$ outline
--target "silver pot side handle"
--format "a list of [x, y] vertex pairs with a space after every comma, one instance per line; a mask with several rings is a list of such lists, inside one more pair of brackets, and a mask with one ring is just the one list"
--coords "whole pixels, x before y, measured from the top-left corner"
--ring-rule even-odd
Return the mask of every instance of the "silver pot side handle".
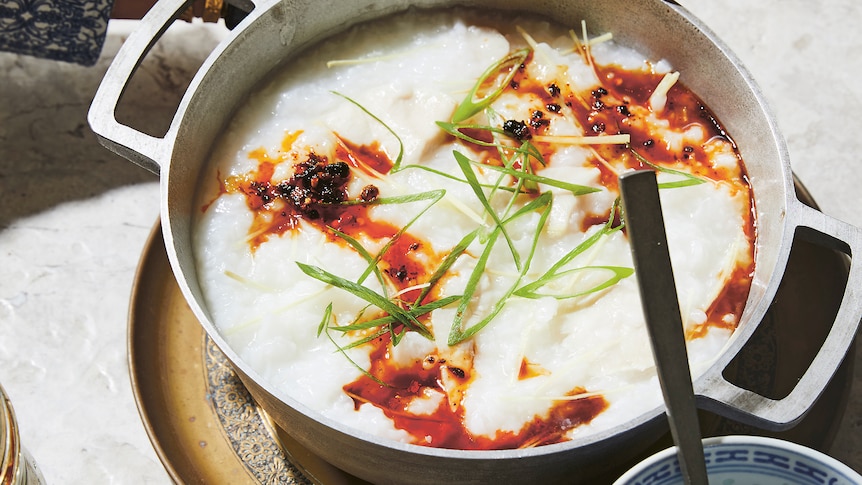
[[121, 97], [140, 63], [152, 47], [175, 19], [185, 10], [192, 0], [161, 0], [156, 2], [123, 44], [108, 69], [96, 92], [88, 113], [88, 123], [99, 140], [106, 148], [159, 175], [162, 160], [168, 144], [166, 139], [152, 136], [134, 129], [117, 121], [115, 113]]
[[815, 244], [842, 252], [850, 257], [850, 269], [841, 303], [826, 339], [808, 368], [790, 393], [782, 399], [771, 399], [737, 386], [724, 379], [720, 372], [707, 376], [699, 384], [696, 390], [700, 407], [720, 415], [767, 430], [779, 431], [791, 428], [801, 420], [812, 407], [841, 364], [856, 336], [862, 317], [862, 229], [835, 219], [794, 199], [795, 205], [787, 212], [794, 214], [793, 224], [799, 236]]

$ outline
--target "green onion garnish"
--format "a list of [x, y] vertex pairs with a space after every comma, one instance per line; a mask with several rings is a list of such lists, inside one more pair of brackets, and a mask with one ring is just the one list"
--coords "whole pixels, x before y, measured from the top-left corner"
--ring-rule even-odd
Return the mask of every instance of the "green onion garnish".
[[399, 152], [390, 171], [393, 172], [400, 170], [400, 165], [403, 157], [404, 149], [403, 143], [401, 139], [393, 129], [392, 129], [378, 117], [372, 113], [362, 105], [351, 98], [335, 91], [330, 91], [334, 94], [343, 98], [356, 106], [380, 124], [395, 137], [399, 145]]
[[408, 312], [380, 294], [364, 286], [333, 274], [316, 266], [296, 262], [301, 271], [311, 277], [352, 294], [372, 304], [395, 318], [397, 322], [429, 339], [433, 339], [433, 335], [428, 328]]
[[330, 342], [336, 347], [337, 351], [343, 355], [352, 365], [365, 375], [382, 386], [388, 387], [390, 386], [378, 378], [359, 365], [348, 355], [346, 351], [351, 346], [345, 347], [341, 347], [332, 337], [327, 330], [329, 328], [332, 315], [332, 303], [329, 303], [324, 312], [324, 314], [318, 327], [317, 334], [318, 338], [323, 333], [325, 333]]
[[503, 308], [522, 280], [529, 268], [536, 251], [539, 237], [550, 214], [553, 198], [552, 193], [546, 192], [527, 204], [509, 218], [503, 221], [503, 225], [534, 211], [543, 209], [534, 233], [529, 253], [514, 283], [493, 306], [490, 312], [478, 322], [464, 329], [463, 322], [465, 314], [486, 265], [495, 241], [502, 230], [502, 225], [497, 227], [492, 234], [469, 279], [454, 319], [447, 341], [450, 346], [455, 345], [471, 337], [490, 323]]
[[[634, 272], [633, 268], [614, 266], [583, 266], [547, 275], [540, 279], [534, 282], [519, 288], [514, 294], [521, 297], [535, 299], [549, 296], [558, 299], [565, 299], [578, 297], [597, 292], [610, 287], [622, 280], [632, 275]], [[537, 290], [547, 287], [550, 283], [568, 276], [583, 272], [590, 272], [595, 271], [611, 272], [610, 276], [605, 280], [589, 288], [568, 293], [543, 293]]]
[[663, 167], [653, 163], [648, 160], [636, 151], [633, 147], [629, 146], [631, 153], [642, 163], [658, 171], [675, 175], [682, 177], [682, 180], [671, 182], [658, 183], [658, 188], [663, 189], [678, 188], [698, 185], [706, 182], [707, 180], [686, 172], [675, 170], [667, 167]]
[[[565, 266], [578, 256], [597, 243], [601, 238], [622, 230], [623, 225], [613, 226], [616, 213], [620, 206], [619, 198], [612, 206], [608, 220], [601, 229], [584, 240], [556, 262], [540, 277], [534, 281], [516, 290], [513, 294], [525, 298], [536, 298], [553, 295], [538, 292], [537, 290], [558, 279], [565, 274], [570, 274], [572, 270], [562, 270]], [[601, 290], [629, 276], [634, 272], [626, 271], [630, 268], [613, 267], [614, 275], [608, 281], [613, 283], [606, 285], [600, 285], [587, 292], [580, 292], [562, 298], [579, 296]]]
[[[484, 72], [453, 114], [452, 121], [458, 123], [468, 119], [481, 111], [495, 100], [511, 82], [521, 64], [526, 60], [530, 53], [530, 49], [522, 49], [509, 54], [492, 65]], [[493, 83], [491, 89], [484, 86], [489, 82]], [[500, 74], [507, 70], [506, 74], [501, 79]], [[483, 89], [491, 91], [479, 93]]]

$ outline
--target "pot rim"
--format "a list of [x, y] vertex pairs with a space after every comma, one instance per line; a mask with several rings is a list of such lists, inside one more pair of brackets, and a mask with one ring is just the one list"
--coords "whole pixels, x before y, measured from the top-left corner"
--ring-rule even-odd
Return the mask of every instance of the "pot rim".
[[[598, 444], [649, 424], [662, 425], [664, 416], [664, 405], [662, 404], [609, 428], [564, 442], [523, 449], [489, 450], [458, 450], [429, 447], [382, 438], [372, 433], [346, 425], [325, 416], [291, 396], [277, 390], [242, 359], [223, 337], [187, 285], [181, 284], [181, 289], [191, 303], [192, 309], [210, 336], [240, 372], [246, 382], [254, 385], [307, 417], [347, 436], [352, 436], [385, 448], [433, 457], [468, 459], [505, 459], [541, 456]], [[767, 104], [752, 77], [738, 59], [708, 27], [673, 0], [652, 0], [657, 4], [661, 4], [693, 25], [700, 33], [721, 50], [741, 75], [764, 113], [779, 149], [782, 165], [789, 167], [786, 149]], [[706, 387], [712, 383], [711, 374], [719, 374], [745, 344], [756, 328], [756, 324], [740, 325], [723, 349], [706, 371], [693, 382], [695, 393], [702, 398]], [[181, 146], [176, 145], [183, 114], [190, 101], [186, 95], [166, 138], [171, 140], [169, 160], [173, 160]], [[237, 29], [253, 29], [256, 23], [279, 5], [278, 1], [264, 0]], [[162, 217], [166, 240], [174, 241], [170, 204], [162, 203]], [[217, 58], [228, 51], [234, 39], [241, 39], [241, 32], [234, 32], [231, 37], [220, 44], [207, 61], [215, 62]], [[784, 176], [785, 198], [794, 200], [792, 179]], [[168, 253], [173, 267], [182, 267], [180, 260], [173, 260], [182, 249], [178, 248]], [[750, 313], [755, 314], [758, 321], [769, 305], [761, 303], [760, 308], [751, 308]], [[400, 5], [396, 11], [385, 11], [372, 18], [378, 18], [405, 10], [413, 5]], [[169, 192], [169, 179], [163, 173], [162, 180], [163, 196]], [[205, 64], [202, 69], [205, 73], [209, 67]], [[771, 295], [760, 300], [772, 300]], [[789, 254], [789, 247], [782, 253]], [[430, 3], [419, 0], [420, 4]]]
[[[504, 450], [454, 450], [426, 447], [387, 439], [333, 420], [278, 390], [247, 364], [224, 339], [193, 292], [187, 290], [187, 285], [181, 284], [183, 291], [193, 304], [192, 309], [221, 349], [229, 349], [226, 353], [229, 359], [249, 379], [268, 393], [309, 418], [322, 423], [332, 429], [349, 436], [354, 436], [382, 447], [418, 454], [438, 457], [494, 459], [499, 458], [518, 458], [544, 455], [600, 443], [663, 417], [664, 407], [662, 403], [650, 410], [617, 425], [591, 434], [564, 442], [526, 449]], [[753, 78], [734, 54], [708, 27], [677, 3], [670, 0], [657, 0], [652, 3], [663, 5], [690, 24], [720, 50], [737, 71], [754, 97], [769, 126], [780, 155], [785, 198], [784, 205], [788, 207], [788, 213], [792, 213], [795, 200], [785, 143], [778, 131], [772, 114]], [[723, 349], [706, 371], [694, 381], [695, 394], [702, 399], [710, 387], [720, 385], [716, 380], [724, 381], [720, 373], [747, 342], [765, 313], [781, 278], [780, 270], [771, 280], [766, 294], [759, 299], [760, 305], [746, 307], [747, 320], [758, 320], [749, 324], [740, 324]], [[238, 40], [244, 30], [255, 28], [255, 24], [278, 8], [279, 2], [263, 1], [238, 28], [243, 30], [234, 34]], [[183, 147], [176, 144], [184, 112], [190, 105], [190, 99], [187, 95], [167, 136], [171, 141], [169, 160], [174, 160]], [[175, 241], [170, 204], [163, 204], [162, 218], [169, 223], [163, 226], [167, 240]], [[785, 225], [785, 235], [781, 240], [788, 244], [780, 251], [778, 267], [783, 268], [789, 253], [790, 225]], [[219, 46], [222, 52], [216, 52], [209, 58], [214, 64], [220, 55], [228, 52], [234, 39], [228, 39]], [[398, 3], [395, 9], [383, 9], [372, 18], [379, 18], [413, 6]], [[183, 249], [177, 248], [168, 254], [174, 267], [183, 267], [177, 256]], [[162, 177], [164, 195], [170, 191], [170, 169], [166, 177]], [[750, 415], [743, 413], [734, 416], [743, 420], [751, 421]], [[728, 413], [726, 406], [720, 404], [716, 409], [719, 413]], [[205, 66], [202, 71], [207, 72], [211, 66]], [[427, 4], [420, 0], [417, 4]]]

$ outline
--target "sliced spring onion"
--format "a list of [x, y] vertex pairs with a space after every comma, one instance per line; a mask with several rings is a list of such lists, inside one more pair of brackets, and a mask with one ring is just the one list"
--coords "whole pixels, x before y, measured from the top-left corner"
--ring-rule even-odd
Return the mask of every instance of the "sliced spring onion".
[[464, 329], [463, 324], [464, 316], [481, 277], [495, 242], [501, 232], [501, 226], [497, 226], [478, 261], [469, 279], [451, 327], [447, 343], [452, 346], [470, 338], [490, 323], [502, 310], [514, 292], [529, 269], [538, 245], [538, 240], [550, 214], [553, 200], [553, 193], [545, 192], [522, 208], [503, 222], [503, 225], [525, 215], [544, 208], [534, 232], [530, 250], [515, 282], [492, 307], [491, 311], [478, 322]]
[[686, 172], [677, 170], [655, 164], [645, 158], [632, 147], [630, 146], [629, 148], [631, 152], [638, 160], [640, 162], [652, 168], [657, 171], [682, 177], [682, 180], [671, 182], [662, 182], [658, 184], [659, 189], [663, 189], [678, 188], [698, 185], [706, 182], [708, 180]]
[[389, 387], [385, 382], [373, 375], [361, 366], [356, 363], [346, 352], [347, 348], [340, 346], [332, 337], [327, 330], [330, 326], [332, 315], [332, 303], [329, 303], [324, 312], [324, 314], [318, 327], [317, 334], [318, 338], [323, 333], [325, 333], [330, 342], [336, 347], [337, 351], [343, 355], [352, 365], [365, 375], [382, 386]]
[[[578, 297], [598, 292], [614, 285], [620, 281], [632, 275], [634, 272], [633, 268], [628, 267], [610, 266], [583, 266], [551, 274], [546, 277], [524, 286], [515, 291], [514, 294], [521, 297], [535, 299], [546, 297], [552, 297], [558, 299], [565, 299]], [[609, 277], [603, 281], [589, 288], [569, 293], [557, 294], [550, 292], [539, 292], [539, 288], [547, 288], [549, 284], [556, 280], [582, 272], [593, 272], [595, 271], [610, 272]]]
[[593, 246], [603, 237], [614, 233], [622, 229], [622, 225], [614, 227], [613, 224], [617, 210], [621, 206], [618, 198], [612, 206], [608, 220], [601, 229], [584, 240], [556, 262], [540, 277], [534, 281], [520, 288], [513, 292], [514, 295], [526, 298], [537, 298], [545, 295], [541, 295], [536, 291], [556, 279], [562, 274], [568, 272], [562, 269], [575, 258]]
[[[385, 316], [360, 322], [330, 328], [342, 332], [362, 330], [398, 323], [397, 319], [389, 314]], [[455, 295], [439, 299], [424, 305], [416, 306], [407, 311], [409, 314], [417, 318], [433, 311], [450, 305], [460, 300], [462, 295]]]
[[433, 335], [428, 328], [407, 311], [397, 305], [384, 296], [364, 286], [333, 274], [316, 266], [296, 262], [301, 271], [311, 277], [325, 283], [348, 292], [379, 308], [395, 318], [397, 322], [429, 339], [433, 339]]
[[521, 266], [520, 257], [514, 245], [496, 211], [492, 208], [479, 183], [473, 170], [471, 162], [466, 156], [457, 151], [453, 151], [453, 154], [466, 179], [486, 211], [492, 218], [506, 240], [508, 244], [516, 266], [519, 270]]
[[[519, 66], [526, 60], [530, 53], [530, 49], [523, 49], [512, 52], [492, 65], [481, 75], [476, 83], [456, 109], [452, 117], [452, 122], [457, 123], [467, 120], [484, 109], [496, 99], [509, 84], [517, 72]], [[509, 70], [501, 80], [500, 75], [505, 70]], [[484, 86], [489, 82], [493, 83], [491, 87]]]
[[485, 168], [507, 174], [520, 179], [528, 180], [569, 191], [576, 196], [583, 195], [600, 191], [598, 188], [565, 182], [560, 180], [542, 176], [522, 171], [515, 170], [504, 167], [481, 164]]
[[393, 167], [389, 170], [392, 172], [397, 172], [400, 168], [404, 152], [403, 142], [396, 132], [378, 117], [356, 101], [349, 97], [336, 91], [330, 91], [334, 94], [342, 98], [355, 105], [366, 114], [379, 123], [390, 133], [394, 136], [398, 143], [399, 147], [399, 152], [393, 164]]

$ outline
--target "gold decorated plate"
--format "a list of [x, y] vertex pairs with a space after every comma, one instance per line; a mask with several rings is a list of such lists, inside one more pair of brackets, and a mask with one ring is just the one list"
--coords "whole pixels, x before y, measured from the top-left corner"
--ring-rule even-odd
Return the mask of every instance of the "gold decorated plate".
[[[168, 263], [160, 227], [156, 224], [144, 249], [137, 272], [130, 305], [128, 338], [131, 379], [138, 409], [155, 450], [171, 478], [178, 483], [235, 484], [365, 484], [325, 462], [294, 441], [286, 431], [276, 428], [253, 400], [232, 369], [230, 363], [203, 330], [185, 302]], [[806, 368], [823, 341], [839, 305], [848, 273], [847, 260], [843, 255], [796, 240], [776, 301], [752, 338], [725, 373], [732, 382], [773, 398], [784, 398]], [[701, 421], [704, 435], [751, 434], [778, 437], [827, 452], [846, 408], [851, 381], [853, 350], [807, 417], [790, 431], [770, 433], [702, 412]], [[644, 456], [670, 445], [671, 437], [665, 436], [644, 452]], [[796, 184], [802, 200], [814, 204], [802, 185]], [[623, 463], [619, 475], [634, 463]]]

